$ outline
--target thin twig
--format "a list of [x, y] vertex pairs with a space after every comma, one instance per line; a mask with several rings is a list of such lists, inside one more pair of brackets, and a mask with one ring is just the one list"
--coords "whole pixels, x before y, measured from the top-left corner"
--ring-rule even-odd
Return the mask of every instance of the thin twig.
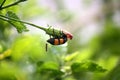
[[8, 21], [8, 20], [0, 17], [1, 20]]
[[2, 10], [6, 8], [14, 6], [20, 3], [20, 2], [24, 2], [21, 0], [19, 0], [15, 2], [6, 6], [0, 8], [0, 10]]
[[34, 24], [27, 22], [19, 20], [17, 20], [13, 18], [9, 18], [5, 16], [1, 15], [0, 16], [4, 18], [6, 18], [4, 19], [0, 18], [1, 19], [5, 21], [10, 21], [6, 19], [8, 19], [15, 21], [24, 23], [25, 24], [30, 25], [37, 28], [41, 29], [45, 31], [47, 29], [41, 26], [38, 26]]
[[[47, 34], [54, 37], [57, 36], [61, 36], [60, 31], [61, 30], [55, 29], [55, 32], [54, 34], [53, 31], [54, 28], [48, 27], [49, 28], [42, 27], [44, 26], [39, 26], [31, 23], [19, 20], [14, 18], [10, 18], [2, 15], [0, 15], [1, 18], [4, 18], [4, 21], [6, 21], [12, 24], [10, 20], [17, 21], [15, 22], [19, 22], [32, 26], [38, 28], [46, 32], [46, 34]], [[50, 30], [50, 28], [51, 28], [51, 29]]]
[[4, 0], [0, 6], [0, 10], [4, 4], [6, 1], [7, 0]]

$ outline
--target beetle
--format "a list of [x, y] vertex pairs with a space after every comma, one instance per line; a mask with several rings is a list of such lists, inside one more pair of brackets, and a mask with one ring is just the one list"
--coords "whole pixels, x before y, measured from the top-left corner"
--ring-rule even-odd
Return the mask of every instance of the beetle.
[[[50, 39], [47, 40], [47, 42], [53, 45], [61, 45], [67, 42], [69, 38], [71, 40], [73, 37], [74, 36], [70, 33], [66, 31], [60, 30], [60, 36], [54, 36], [56, 35], [52, 36], [52, 39], [50, 35]], [[46, 45], [46, 52], [47, 50], [47, 43]], [[55, 33], [54, 30], [53, 28], [53, 33]]]
[[54, 37], [47, 40], [47, 42], [53, 45], [59, 45], [63, 44], [67, 42], [67, 36], [65, 35], [61, 37]]
[[[62, 31], [64, 30], [60, 31], [61, 36], [56, 36], [47, 40], [47, 42], [53, 45], [60, 45], [66, 43], [68, 39], [72, 39], [73, 37], [74, 36], [70, 33], [66, 31]], [[54, 31], [54, 30], [53, 29], [53, 31]]]

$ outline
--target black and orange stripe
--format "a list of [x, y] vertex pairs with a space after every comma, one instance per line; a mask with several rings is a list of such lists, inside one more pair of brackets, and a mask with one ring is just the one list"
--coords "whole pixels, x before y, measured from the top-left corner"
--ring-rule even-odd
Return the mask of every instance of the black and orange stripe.
[[67, 38], [49, 38], [51, 39], [47, 40], [47, 42], [53, 45], [60, 45], [65, 43], [66, 41], [67, 43]]
[[[51, 38], [47, 40], [47, 42], [53, 45], [60, 45], [65, 43], [65, 41], [66, 43], [68, 39], [72, 39], [73, 35], [72, 37], [72, 34], [68, 33], [70, 32], [60, 31], [61, 36], [54, 36], [53, 38], [49, 37]], [[55, 33], [54, 30], [53, 28], [53, 33]]]

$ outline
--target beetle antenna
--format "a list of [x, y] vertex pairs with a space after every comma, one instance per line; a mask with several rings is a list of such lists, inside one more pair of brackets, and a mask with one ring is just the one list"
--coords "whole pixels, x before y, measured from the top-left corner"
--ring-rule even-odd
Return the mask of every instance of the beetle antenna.
[[60, 30], [61, 37], [63, 37], [63, 30]]
[[59, 34], [60, 32], [60, 37], [62, 37], [62, 30], [60, 28]]
[[47, 24], [48, 28], [48, 31], [51, 27], [53, 27]]
[[55, 31], [53, 27], [53, 33], [55, 37]]

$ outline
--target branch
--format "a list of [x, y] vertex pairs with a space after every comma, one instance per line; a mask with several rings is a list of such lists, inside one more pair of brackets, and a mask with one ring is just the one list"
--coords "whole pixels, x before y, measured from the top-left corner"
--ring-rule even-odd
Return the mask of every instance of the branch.
[[[20, 20], [17, 20], [13, 18], [8, 18], [8, 17], [1, 15], [0, 16], [4, 18], [0, 18], [1, 19], [5, 21], [8, 21], [9, 22], [9, 20], [8, 19], [13, 20], [13, 21], [21, 22], [25, 24], [27, 24], [32, 26], [43, 30], [46, 30], [47, 29], [41, 26], [37, 26], [37, 25], [23, 21]], [[4, 19], [5, 18], [5, 19]]]
[[6, 1], [7, 0], [4, 0], [0, 6], [0, 10], [4, 4]]
[[24, 23], [25, 24], [38, 28], [44, 30], [46, 33], [47, 34], [51, 36], [61, 36], [61, 30], [57, 29], [55, 29], [50, 26], [47, 28], [40, 26], [27, 22], [19, 20], [13, 19], [15, 18], [11, 18], [1, 15], [0, 16], [1, 17], [3, 18], [0, 18], [1, 19], [5, 21], [9, 22], [9, 20], [11, 20]]
[[[1, 6], [0, 10], [2, 10], [6, 8], [14, 6], [24, 1], [27, 1], [25, 0], [19, 0], [13, 3], [3, 7]], [[5, 1], [7, 0], [3, 0]], [[2, 4], [3, 6], [3, 3]]]

